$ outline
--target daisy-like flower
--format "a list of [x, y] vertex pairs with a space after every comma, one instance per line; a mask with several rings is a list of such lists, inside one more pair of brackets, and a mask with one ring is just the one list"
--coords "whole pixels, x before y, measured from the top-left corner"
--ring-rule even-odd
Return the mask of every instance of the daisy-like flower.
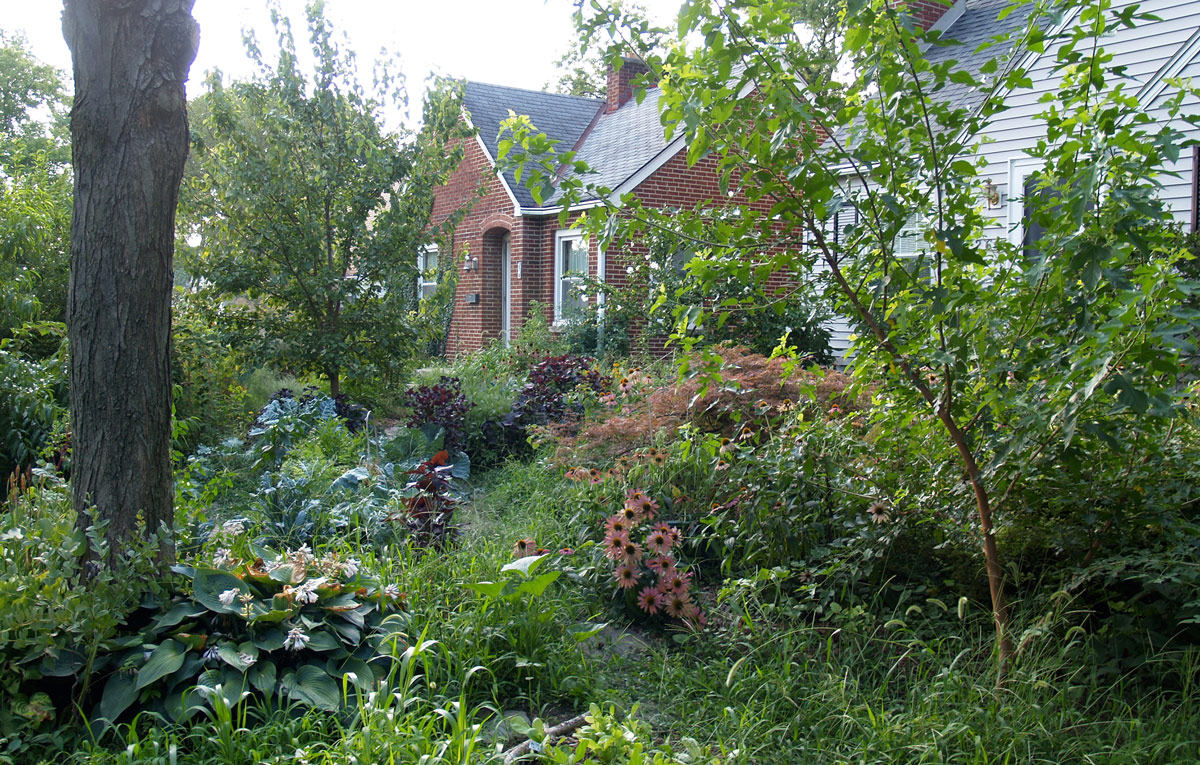
[[641, 546], [634, 542], [626, 538], [621, 549], [621, 560], [626, 564], [636, 564], [641, 560], [643, 553]]
[[520, 538], [515, 544], [513, 550], [513, 556], [517, 558], [527, 557], [534, 554], [537, 547], [536, 542], [531, 538]]
[[299, 628], [297, 627], [290, 630], [284, 640], [283, 647], [289, 650], [296, 651], [302, 650], [311, 639]]
[[224, 606], [231, 606], [237, 598], [240, 593], [240, 590], [236, 588], [232, 588], [222, 592], [218, 597], [219, 602]]
[[615, 533], [620, 534], [629, 533], [631, 530], [631, 524], [622, 513], [608, 518], [603, 526], [607, 535]]
[[652, 461], [655, 466], [660, 466], [666, 463], [667, 457], [666, 453], [660, 453], [653, 454]]
[[868, 513], [874, 523], [881, 524], [888, 522], [890, 519], [886, 503], [880, 502], [876, 502], [868, 507]]
[[659, 611], [663, 603], [662, 595], [657, 588], [649, 587], [645, 587], [640, 592], [638, 598], [638, 606], [649, 615], [653, 615]]
[[684, 613], [682, 618], [696, 628], [702, 628], [708, 623], [705, 615], [701, 609], [693, 603], [689, 602], [684, 606]]
[[636, 587], [638, 583], [638, 570], [634, 565], [626, 564], [617, 567], [614, 572], [614, 577], [617, 581], [618, 586], [622, 589], [631, 589]]
[[664, 595], [664, 601], [663, 609], [666, 614], [673, 618], [684, 618], [685, 613], [687, 613], [689, 603], [687, 599], [675, 593], [668, 593]]
[[676, 562], [672, 556], [668, 554], [661, 554], [647, 560], [646, 566], [661, 576], [672, 574], [676, 571]]
[[618, 515], [625, 520], [628, 525], [632, 526], [640, 522], [641, 518], [641, 513], [638, 504], [633, 503], [629, 500], [627, 500]]
[[623, 558], [623, 552], [626, 545], [629, 541], [629, 536], [627, 532], [620, 533], [612, 532], [606, 535], [604, 542], [605, 552], [605, 556], [611, 559], [618, 560]]
[[659, 504], [648, 496], [645, 496], [638, 505], [638, 509], [642, 518], [647, 520], [651, 520], [655, 517]]
[[674, 571], [669, 574], [665, 574], [660, 578], [659, 586], [665, 594], [670, 594], [677, 595], [687, 600], [690, 598], [689, 591], [689, 586], [690, 575], [682, 572]]
[[645, 545], [648, 550], [658, 555], [667, 553], [671, 548], [673, 541], [669, 533], [663, 531], [660, 527], [657, 526], [651, 530], [645, 541]]
[[565, 473], [565, 477], [570, 480], [577, 481], [587, 480], [588, 475], [587, 471], [581, 467], [575, 467], [570, 469]]

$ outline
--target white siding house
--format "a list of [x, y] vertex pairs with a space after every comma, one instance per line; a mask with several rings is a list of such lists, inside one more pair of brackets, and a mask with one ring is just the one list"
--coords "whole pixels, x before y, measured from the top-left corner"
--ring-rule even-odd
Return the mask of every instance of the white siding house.
[[[1126, 93], [1135, 94], [1142, 109], [1159, 120], [1167, 120], [1164, 103], [1178, 91], [1170, 84], [1174, 78], [1189, 78], [1200, 85], [1200, 0], [1116, 0], [1113, 12], [1137, 4], [1141, 12], [1154, 14], [1159, 20], [1140, 22], [1136, 27], [1115, 29], [1101, 44], [1114, 58], [1113, 65], [1126, 67]], [[1035, 116], [1046, 108], [1039, 100], [1060, 85], [1052, 73], [1058, 48], [1049, 46], [1042, 55], [1027, 53], [1020, 63], [1028, 69], [1034, 87], [1011, 94], [1006, 109], [979, 136], [979, 155], [987, 162], [981, 177], [990, 179], [999, 192], [999, 203], [987, 210], [995, 222], [989, 233], [996, 237], [1018, 242], [1023, 236], [1023, 191], [1026, 177], [1040, 166], [1028, 152], [1045, 134], [1045, 125]], [[943, 60], [957, 60], [965, 70], [980, 66], [988, 57], [1004, 54], [998, 47], [981, 55], [973, 52], [977, 44], [994, 35], [1022, 27], [1026, 14], [1013, 12], [1005, 21], [996, 19], [1008, 0], [959, 0], [942, 16], [943, 38], [961, 40], [963, 45], [929, 49], [926, 55]], [[1181, 224], [1194, 231], [1197, 211], [1196, 148], [1187, 148], [1158, 180], [1162, 185], [1161, 196]], [[835, 354], [844, 362], [850, 343], [850, 326], [843, 318], [829, 322]], [[1190, 139], [1200, 139], [1200, 129], [1178, 118], [1174, 127]], [[1200, 100], [1189, 96], [1182, 111], [1186, 114], [1200, 114]], [[948, 97], [963, 99], [967, 105], [980, 98], [977, 93], [949, 91]], [[1068, 15], [1063, 24], [1074, 25], [1077, 18]]]

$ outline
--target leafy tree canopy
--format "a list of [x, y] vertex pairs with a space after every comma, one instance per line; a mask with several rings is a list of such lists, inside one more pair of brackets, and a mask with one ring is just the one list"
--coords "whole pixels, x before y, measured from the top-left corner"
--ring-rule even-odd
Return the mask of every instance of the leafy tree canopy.
[[65, 166], [70, 160], [65, 121], [68, 102], [62, 72], [38, 60], [31, 52], [23, 35], [0, 31], [0, 174], [13, 175], [14, 167], [30, 161], [40, 153], [47, 154], [56, 165]]
[[216, 314], [233, 333], [239, 349], [283, 369], [326, 375], [335, 395], [344, 377], [387, 376], [411, 355], [415, 340], [410, 317], [416, 306], [417, 252], [439, 232], [427, 230], [433, 189], [459, 159], [449, 142], [461, 129], [456, 91], [448, 86], [436, 87], [426, 98], [421, 132], [386, 129], [384, 115], [401, 113], [406, 102], [403, 84], [384, 64], [377, 64], [371, 92], [360, 83], [355, 57], [344, 50], [323, 14], [323, 3], [313, 2], [306, 10], [314, 69], [303, 69], [290, 26], [276, 5], [271, 9], [279, 44], [278, 63], [270, 64], [252, 36], [247, 39], [247, 50], [260, 72], [252, 81], [226, 83], [218, 71], [209, 78], [210, 91], [193, 108], [194, 150], [181, 213], [184, 235], [199, 234], [200, 244], [185, 260], [184, 267], [220, 299]]

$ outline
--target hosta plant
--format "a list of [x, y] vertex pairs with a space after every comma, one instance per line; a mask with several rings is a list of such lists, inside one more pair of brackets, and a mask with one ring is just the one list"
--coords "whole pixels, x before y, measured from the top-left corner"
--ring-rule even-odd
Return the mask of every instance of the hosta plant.
[[[224, 701], [233, 707], [249, 692], [332, 711], [341, 707], [343, 681], [365, 689], [387, 673], [385, 642], [398, 639], [408, 622], [403, 595], [394, 585], [384, 586], [366, 575], [356, 560], [330, 554], [315, 556], [307, 547], [280, 554], [253, 548], [253, 558], [241, 559], [227, 549], [212, 565], [176, 566], [174, 570], [192, 581], [192, 595], [169, 601], [140, 633], [115, 641], [120, 650], [93, 716], [111, 722], [136, 705], [181, 721], [211, 702], [218, 685]], [[233, 537], [240, 531], [235, 525], [225, 530]]]

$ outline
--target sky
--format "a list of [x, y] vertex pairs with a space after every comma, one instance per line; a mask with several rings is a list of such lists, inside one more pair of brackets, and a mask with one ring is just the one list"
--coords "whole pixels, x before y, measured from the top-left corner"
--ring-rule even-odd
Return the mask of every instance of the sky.
[[[430, 73], [517, 87], [539, 89], [556, 79], [554, 63], [568, 48], [575, 37], [572, 0], [326, 0], [326, 14], [338, 33], [345, 33], [358, 56], [362, 82], [370, 83], [370, 64], [384, 48], [397, 58], [406, 78], [411, 102], [417, 103]], [[247, 78], [254, 72], [242, 45], [242, 29], [253, 28], [265, 53], [275, 40], [265, 0], [196, 0], [193, 13], [201, 28], [200, 50], [190, 72], [189, 96], [201, 91], [205, 73], [216, 67], [233, 78]], [[61, 2], [57, 0], [0, 0], [0, 30], [24, 32], [36, 57], [69, 73], [71, 68], [70, 55], [61, 32]], [[670, 26], [682, 0], [640, 0], [654, 22]], [[303, 0], [281, 0], [281, 8], [292, 17], [298, 48], [304, 47]]]

